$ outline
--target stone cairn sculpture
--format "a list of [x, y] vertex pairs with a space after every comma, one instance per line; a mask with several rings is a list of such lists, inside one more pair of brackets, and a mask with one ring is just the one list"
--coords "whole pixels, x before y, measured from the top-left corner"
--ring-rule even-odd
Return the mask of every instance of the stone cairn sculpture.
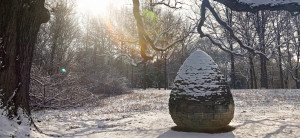
[[234, 114], [234, 103], [233, 98], [228, 85], [219, 69], [217, 65], [209, 55], [203, 51], [199, 50], [194, 52], [188, 57], [180, 68], [174, 81], [174, 86], [171, 92], [169, 100], [169, 111], [172, 118], [177, 127], [185, 130], [194, 131], [212, 131], [217, 129], [221, 129], [227, 126], [233, 118]]

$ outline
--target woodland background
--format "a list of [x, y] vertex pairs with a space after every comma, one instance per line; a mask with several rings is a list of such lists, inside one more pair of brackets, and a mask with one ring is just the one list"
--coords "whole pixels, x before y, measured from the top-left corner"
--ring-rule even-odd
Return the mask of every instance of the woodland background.
[[[161, 48], [170, 47], [165, 51], [157, 51], [150, 49], [146, 49], [146, 53], [154, 57], [145, 63], [140, 55], [141, 50], [138, 43], [137, 25], [132, 12], [132, 4], [116, 9], [111, 8], [106, 17], [87, 15], [82, 15], [76, 11], [76, 2], [71, 0], [67, 1], [63, 0], [49, 1], [45, 3], [50, 12], [50, 21], [42, 25], [38, 34], [31, 73], [30, 99], [33, 109], [50, 108], [75, 107], [90, 104], [93, 99], [131, 92], [134, 89], [140, 88], [145, 89], [149, 88], [166, 89], [172, 88], [173, 81], [179, 68], [187, 57], [195, 50], [200, 49], [208, 53], [218, 65], [232, 89], [258, 89], [262, 88], [273, 89], [300, 89], [299, 63], [300, 55], [300, 15], [293, 15], [286, 11], [260, 11], [255, 13], [241, 12], [235, 12], [218, 3], [212, 3], [222, 19], [233, 29], [240, 40], [248, 46], [264, 54], [255, 54], [239, 47], [237, 43], [229, 36], [227, 31], [215, 21], [212, 15], [207, 15], [205, 25], [205, 32], [209, 33], [221, 46], [213, 45], [209, 39], [200, 38], [194, 27], [199, 23], [200, 2], [192, 0], [181, 4], [183, 8], [163, 8], [163, 5], [155, 6], [145, 0], [140, 1], [142, 7], [141, 14], [145, 25], [145, 29], [156, 45]], [[66, 73], [61, 70], [66, 69]]]

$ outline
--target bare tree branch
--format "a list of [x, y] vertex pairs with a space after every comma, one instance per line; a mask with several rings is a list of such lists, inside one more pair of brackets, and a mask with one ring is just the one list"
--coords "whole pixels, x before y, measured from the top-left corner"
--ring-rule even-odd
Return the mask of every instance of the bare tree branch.
[[[202, 37], [208, 37], [211, 41], [212, 39], [213, 38], [209, 36], [211, 35], [205, 34], [202, 30], [202, 26], [204, 25], [205, 19], [206, 9], [207, 7], [212, 14], [218, 23], [228, 31], [230, 35], [233, 39], [234, 40], [243, 48], [247, 50], [252, 53], [261, 55], [268, 59], [269, 57], [264, 53], [260, 51], [256, 51], [256, 50], [249, 46], [244, 45], [242, 41], [238, 38], [236, 36], [234, 33], [234, 32], [231, 27], [228, 26], [226, 22], [222, 21], [222, 20], [218, 15], [214, 9], [210, 4], [209, 0], [203, 0], [201, 7], [201, 15], [200, 22], [199, 22], [197, 31], [199, 32], [201, 38]], [[238, 54], [233, 51], [225, 51], [228, 52], [232, 53], [234, 54]], [[220, 47], [222, 45], [216, 45]], [[215, 40], [214, 43], [215, 44], [216, 44]]]
[[288, 11], [292, 13], [299, 13], [300, 11], [300, 2], [293, 2], [285, 0], [275, 0], [277, 1], [263, 0], [259, 1], [260, 4], [255, 3], [254, 0], [253, 1], [233, 0], [213, 0], [224, 5], [230, 8], [231, 10], [239, 12], [256, 12], [262, 10], [268, 10], [275, 11], [284, 10]]
[[[155, 6], [159, 5], [163, 5], [170, 8], [175, 9], [181, 9], [183, 4], [185, 4], [176, 0], [174, 0], [173, 6], [171, 3], [171, 0], [161, 0], [157, 2], [153, 2], [152, 0], [150, 1], [150, 5], [154, 7]], [[179, 8], [178, 6], [179, 4]]]
[[[141, 15], [140, 14], [139, 5], [140, 7], [139, 0], [133, 0], [133, 13], [137, 23], [138, 33], [139, 39], [139, 43], [141, 47], [141, 56], [146, 60], [152, 60], [154, 56], [155, 55], [151, 56], [146, 55], [147, 44], [149, 44], [153, 50], [158, 51], [165, 51], [167, 50], [179, 42], [184, 40], [194, 29], [194, 28], [189, 32], [185, 34], [180, 38], [172, 42], [165, 47], [164, 48], [160, 48], [155, 45], [156, 44], [158, 40], [157, 40], [158, 38], [154, 41], [150, 38], [146, 31], [145, 32], [144, 26]], [[169, 0], [168, 4], [170, 4], [170, 0]], [[175, 1], [175, 3], [180, 3], [176, 1]], [[165, 0], [161, 1], [162, 2]], [[146, 61], [141, 61], [144, 62]], [[165, 33], [164, 31], [163, 33]]]

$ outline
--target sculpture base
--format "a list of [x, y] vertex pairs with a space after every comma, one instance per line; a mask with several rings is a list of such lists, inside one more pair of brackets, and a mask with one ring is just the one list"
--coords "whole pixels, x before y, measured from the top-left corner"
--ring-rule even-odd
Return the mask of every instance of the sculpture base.
[[236, 129], [235, 128], [235, 127], [228, 125], [226, 126], [221, 128], [215, 129], [197, 129], [185, 128], [177, 126], [172, 127], [171, 129], [175, 131], [186, 132], [190, 132], [205, 133], [215, 134], [218, 133], [225, 133], [230, 132]]

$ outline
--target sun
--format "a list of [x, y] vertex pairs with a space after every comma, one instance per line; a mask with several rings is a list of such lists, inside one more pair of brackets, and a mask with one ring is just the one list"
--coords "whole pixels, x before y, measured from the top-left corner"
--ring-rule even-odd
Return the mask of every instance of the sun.
[[86, 14], [86, 13], [91, 15], [98, 16], [103, 16], [107, 15], [108, 11], [109, 11], [109, 7], [112, 6], [112, 2], [109, 0], [77, 0], [77, 6], [78, 12]]

